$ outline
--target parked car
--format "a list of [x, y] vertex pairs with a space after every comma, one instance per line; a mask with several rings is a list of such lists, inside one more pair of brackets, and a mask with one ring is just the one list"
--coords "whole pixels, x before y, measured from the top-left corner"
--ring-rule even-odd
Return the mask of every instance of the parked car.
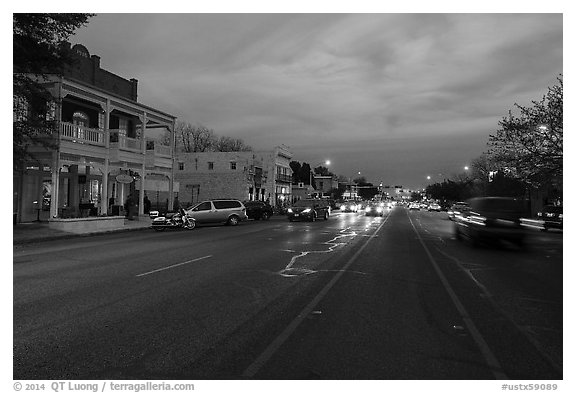
[[290, 222], [300, 220], [315, 221], [318, 217], [327, 220], [330, 214], [330, 208], [329, 204], [326, 200], [318, 199], [303, 199], [294, 203], [287, 211], [287, 215]]
[[468, 200], [468, 204], [469, 210], [455, 217], [454, 224], [454, 229], [455, 235], [458, 240], [465, 238], [469, 239], [475, 245], [483, 241], [507, 240], [521, 246], [526, 235], [526, 231], [521, 225], [520, 219], [526, 216], [528, 210], [525, 201], [516, 198], [500, 197], [481, 197]]
[[367, 205], [364, 211], [366, 216], [383, 216], [384, 214], [384, 207], [380, 205], [382, 204], [377, 203], [373, 203]]
[[538, 218], [541, 222], [542, 230], [545, 231], [551, 228], [563, 229], [563, 207], [561, 206], [547, 205], [543, 207], [542, 211], [538, 212], [537, 215]]
[[347, 201], [343, 203], [342, 203], [340, 207], [340, 211], [343, 212], [357, 212], [358, 209], [357, 204], [355, 201]]
[[418, 203], [410, 203], [408, 207], [410, 211], [411, 210], [420, 210], [420, 204]]
[[246, 208], [246, 214], [249, 219], [261, 220], [268, 220], [273, 214], [273, 209], [271, 205], [265, 202], [261, 201], [247, 201], [243, 203]]
[[195, 220], [196, 224], [222, 223], [228, 225], [234, 226], [243, 221], [247, 220], [246, 209], [243, 203], [238, 200], [226, 199], [219, 199], [215, 200], [209, 200], [201, 202], [184, 210], [189, 217]]
[[442, 210], [440, 205], [436, 203], [431, 203], [428, 207], [428, 211], [435, 211], [440, 212]]
[[447, 212], [448, 214], [448, 218], [453, 221], [454, 221], [455, 217], [467, 212], [469, 209], [469, 204], [466, 202], [456, 202], [449, 208]]

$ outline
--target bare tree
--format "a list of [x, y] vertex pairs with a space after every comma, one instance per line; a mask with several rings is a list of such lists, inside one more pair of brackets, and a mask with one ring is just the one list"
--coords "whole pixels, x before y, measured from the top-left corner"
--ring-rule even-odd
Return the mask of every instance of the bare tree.
[[196, 125], [194, 126], [186, 122], [177, 122], [175, 129], [177, 145], [183, 152], [204, 152], [213, 150], [216, 143], [216, 138], [212, 129], [209, 129], [202, 125]]
[[214, 146], [216, 151], [222, 152], [241, 151], [251, 151], [252, 149], [250, 146], [246, 145], [242, 139], [232, 138], [233, 137], [222, 136], [215, 142]]

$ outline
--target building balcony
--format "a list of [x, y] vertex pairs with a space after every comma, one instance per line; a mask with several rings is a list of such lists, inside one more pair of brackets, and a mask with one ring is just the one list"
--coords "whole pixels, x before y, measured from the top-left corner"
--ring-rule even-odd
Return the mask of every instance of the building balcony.
[[111, 149], [117, 149], [135, 152], [142, 152], [142, 141], [139, 139], [128, 137], [126, 135], [126, 131], [119, 129], [109, 129], [110, 135], [110, 145]]
[[292, 175], [278, 174], [276, 174], [276, 181], [279, 182], [287, 183], [291, 184], [292, 182]]
[[60, 122], [60, 136], [61, 140], [67, 140], [75, 143], [92, 145], [99, 146], [105, 146], [104, 130], [95, 128], [91, 128], [73, 124], [65, 122]]
[[171, 156], [172, 158], [171, 150], [171, 146], [163, 145], [154, 140], [146, 140], [146, 158], [145, 165], [148, 167], [160, 166], [171, 167], [172, 163]]

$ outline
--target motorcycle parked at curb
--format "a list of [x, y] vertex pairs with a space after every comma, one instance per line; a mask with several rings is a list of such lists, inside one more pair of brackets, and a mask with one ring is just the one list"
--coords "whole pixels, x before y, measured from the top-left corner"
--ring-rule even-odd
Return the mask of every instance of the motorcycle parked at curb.
[[160, 232], [165, 230], [167, 228], [182, 228], [190, 230], [194, 229], [196, 225], [196, 221], [192, 218], [187, 215], [184, 209], [180, 208], [178, 212], [174, 213], [168, 213], [164, 216], [160, 216], [153, 219], [151, 226], [153, 229]]

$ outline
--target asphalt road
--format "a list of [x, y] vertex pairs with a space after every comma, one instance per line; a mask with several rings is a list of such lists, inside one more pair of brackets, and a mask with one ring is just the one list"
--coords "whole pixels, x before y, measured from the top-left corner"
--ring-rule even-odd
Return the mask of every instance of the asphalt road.
[[451, 224], [444, 213], [409, 211], [398, 206], [381, 218], [339, 212], [326, 221], [289, 223], [283, 216], [265, 222], [249, 221], [236, 227], [210, 226], [188, 231], [144, 231], [53, 241], [14, 248], [14, 379], [468, 379], [562, 379], [562, 235], [534, 232], [525, 250], [506, 244], [474, 248], [453, 238]]

